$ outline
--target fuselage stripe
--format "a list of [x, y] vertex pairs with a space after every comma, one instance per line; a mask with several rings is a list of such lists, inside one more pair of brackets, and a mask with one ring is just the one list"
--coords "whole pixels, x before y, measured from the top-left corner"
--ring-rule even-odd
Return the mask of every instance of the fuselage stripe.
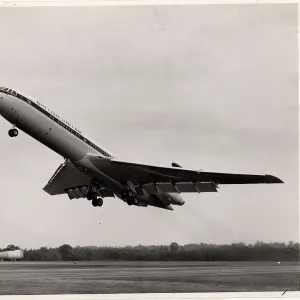
[[64, 122], [63, 122], [55, 116], [34, 102], [18, 93], [10, 89], [6, 90], [7, 89], [1, 89], [0, 92], [1, 92], [19, 99], [36, 109], [49, 118], [62, 127], [67, 130], [82, 141], [101, 153], [103, 155], [107, 157], [111, 157], [111, 155], [106, 152], [90, 141], [86, 138], [77, 130], [75, 130]]

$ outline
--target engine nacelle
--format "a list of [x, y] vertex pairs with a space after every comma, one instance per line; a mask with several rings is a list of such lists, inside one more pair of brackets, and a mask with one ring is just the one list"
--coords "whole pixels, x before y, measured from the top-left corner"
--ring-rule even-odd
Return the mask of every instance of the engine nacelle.
[[168, 193], [167, 196], [169, 199], [170, 203], [174, 205], [178, 205], [182, 206], [185, 202], [179, 194], [175, 193]]

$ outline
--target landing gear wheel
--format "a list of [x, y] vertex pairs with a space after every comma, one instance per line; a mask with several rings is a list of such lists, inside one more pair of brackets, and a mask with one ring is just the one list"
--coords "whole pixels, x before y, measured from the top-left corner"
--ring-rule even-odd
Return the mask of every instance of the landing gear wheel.
[[98, 205], [100, 208], [103, 204], [103, 202], [102, 198], [98, 198], [97, 201], [98, 199]]
[[92, 200], [97, 200], [98, 195], [97, 194], [96, 192], [89, 192], [91, 193], [87, 193], [86, 197], [88, 201], [89, 199], [89, 201]]
[[130, 206], [134, 204], [137, 204], [137, 199], [133, 197], [129, 197], [127, 200], [127, 204]]
[[98, 207], [96, 206], [101, 207], [103, 204], [103, 200], [100, 198], [96, 198], [98, 199], [94, 199], [92, 200], [92, 204], [94, 207]]
[[10, 129], [8, 132], [8, 133], [10, 137], [14, 137], [18, 136], [18, 130], [16, 129]]
[[18, 136], [18, 130], [17, 129], [13, 129], [13, 133], [14, 137]]
[[98, 205], [98, 200], [97, 199], [93, 199], [92, 201], [92, 205], [95, 207], [99, 206]]
[[13, 130], [11, 128], [8, 132], [9, 136], [11, 137], [15, 136], [13, 134]]

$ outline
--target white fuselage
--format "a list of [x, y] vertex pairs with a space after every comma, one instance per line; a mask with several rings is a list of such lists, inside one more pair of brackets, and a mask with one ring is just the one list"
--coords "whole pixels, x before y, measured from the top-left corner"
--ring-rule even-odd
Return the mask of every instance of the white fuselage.
[[[119, 160], [119, 158], [109, 152], [85, 136], [76, 128], [40, 103], [35, 102], [8, 88], [0, 88], [0, 114], [7, 120], [15, 126], [71, 162], [80, 170], [91, 178], [95, 178], [99, 181], [104, 182], [105, 186], [113, 192], [118, 197], [123, 200], [125, 199], [119, 194], [126, 189], [126, 184], [117, 181], [110, 177], [102, 171], [101, 164], [105, 165], [111, 160]], [[168, 202], [173, 204], [181, 205], [185, 202], [178, 196], [170, 195]], [[142, 196], [138, 197], [145, 202], [154, 201], [158, 200], [150, 196]], [[98, 162], [97, 168], [92, 162], [95, 155]], [[161, 199], [166, 202], [165, 195], [158, 195]]]
[[11, 123], [29, 135], [54, 151], [58, 154], [78, 165], [78, 162], [83, 161], [87, 154], [93, 154], [110, 159], [116, 157], [104, 150], [88, 138], [83, 136], [81, 132], [53, 112], [52, 112], [42, 105], [32, 101], [18, 94], [12, 95], [0, 90], [0, 114]]

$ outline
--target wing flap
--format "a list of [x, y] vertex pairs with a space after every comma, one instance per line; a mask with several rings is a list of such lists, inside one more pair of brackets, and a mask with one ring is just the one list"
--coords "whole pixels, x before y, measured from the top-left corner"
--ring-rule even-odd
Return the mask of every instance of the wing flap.
[[168, 193], [192, 193], [213, 192], [217, 192], [217, 190], [215, 186], [211, 183], [207, 183], [197, 182], [196, 183], [190, 182], [180, 182], [176, 183], [166, 182], [159, 182], [155, 184], [151, 183], [140, 185], [141, 188], [145, 190], [147, 194]]

